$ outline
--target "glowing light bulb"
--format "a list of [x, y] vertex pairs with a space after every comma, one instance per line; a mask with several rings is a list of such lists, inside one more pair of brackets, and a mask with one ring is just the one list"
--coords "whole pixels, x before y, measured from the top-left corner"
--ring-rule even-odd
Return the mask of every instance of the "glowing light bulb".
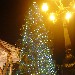
[[32, 2], [35, 3], [37, 2]]
[[67, 12], [66, 15], [65, 19], [66, 18], [68, 21], [70, 19], [72, 15], [71, 12]]
[[55, 20], [55, 16], [54, 13], [51, 13], [49, 18], [50, 18], [51, 21], [54, 21]]
[[48, 10], [48, 6], [47, 3], [43, 3], [42, 8], [43, 11], [47, 11]]

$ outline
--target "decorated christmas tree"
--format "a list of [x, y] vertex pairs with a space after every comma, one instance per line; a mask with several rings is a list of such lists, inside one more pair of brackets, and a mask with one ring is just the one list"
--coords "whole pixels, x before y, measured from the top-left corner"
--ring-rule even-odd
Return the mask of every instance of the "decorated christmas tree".
[[22, 35], [22, 40], [20, 44], [21, 48], [20, 55], [20, 65], [19, 70], [20, 68], [19, 72], [21, 72], [18, 74], [23, 75], [56, 75], [55, 66], [55, 64], [53, 60], [52, 59], [52, 48], [49, 48], [52, 46], [52, 42], [50, 47], [49, 45], [48, 42], [49, 41], [48, 38], [48, 31], [46, 29], [42, 18], [43, 18], [40, 12], [40, 8], [39, 10], [38, 6], [36, 2], [33, 2], [33, 3], [29, 9], [27, 15], [25, 17], [25, 23], [26, 24], [22, 25], [21, 31], [22, 31], [21, 37]]

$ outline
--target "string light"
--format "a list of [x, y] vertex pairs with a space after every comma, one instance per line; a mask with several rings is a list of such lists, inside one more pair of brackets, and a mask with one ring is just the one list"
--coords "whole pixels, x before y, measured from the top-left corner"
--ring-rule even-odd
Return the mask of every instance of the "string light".
[[[51, 55], [52, 57], [51, 51], [50, 53], [51, 49], [50, 50], [47, 44], [48, 38], [47, 31], [45, 27], [44, 23], [42, 19], [42, 16], [37, 14], [41, 14], [40, 13], [36, 4], [36, 2], [33, 2], [32, 10], [30, 7], [29, 10], [28, 15], [26, 17], [25, 22], [26, 20], [25, 25], [23, 25], [22, 29], [24, 33], [23, 35], [22, 33], [23, 38], [22, 43], [22, 49], [23, 49], [21, 53], [21, 59], [22, 57], [24, 55], [25, 55], [25, 59], [24, 60], [26, 63], [23, 62], [23, 60], [22, 58], [20, 62], [22, 66], [23, 64], [26, 68], [25, 72], [32, 75], [41, 75], [45, 74], [43, 75], [47, 74], [49, 75], [56, 74], [55, 69], [55, 65], [54, 67], [50, 64], [54, 64]], [[47, 12], [48, 8], [47, 4], [44, 4], [43, 9], [45, 12], [46, 10]], [[51, 67], [53, 71], [50, 70]], [[54, 20], [54, 18], [51, 19]], [[36, 13], [36, 17], [35, 15]], [[35, 74], [34, 72], [35, 70]]]

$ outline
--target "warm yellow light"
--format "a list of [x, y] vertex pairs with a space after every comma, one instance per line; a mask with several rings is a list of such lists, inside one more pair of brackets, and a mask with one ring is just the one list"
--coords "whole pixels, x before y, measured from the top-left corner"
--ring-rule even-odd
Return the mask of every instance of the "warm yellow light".
[[55, 20], [55, 16], [54, 13], [51, 13], [50, 16], [50, 20], [53, 21]]
[[69, 20], [70, 19], [72, 15], [71, 12], [67, 12], [66, 15], [66, 19]]
[[75, 3], [73, 7], [75, 10]]
[[43, 3], [42, 8], [43, 11], [47, 11], [48, 10], [48, 6], [47, 3]]
[[37, 2], [32, 2], [35, 3]]

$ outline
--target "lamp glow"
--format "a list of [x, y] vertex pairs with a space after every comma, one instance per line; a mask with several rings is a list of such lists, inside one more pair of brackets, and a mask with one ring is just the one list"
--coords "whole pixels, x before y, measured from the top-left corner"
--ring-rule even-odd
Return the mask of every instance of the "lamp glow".
[[50, 20], [53, 21], [55, 20], [55, 16], [54, 13], [51, 13], [50, 16]]
[[66, 18], [68, 21], [70, 19], [72, 15], [71, 12], [67, 12], [66, 15], [65, 19]]
[[75, 3], [73, 7], [75, 10]]
[[48, 10], [48, 6], [47, 3], [43, 3], [42, 9], [43, 11], [47, 11]]

